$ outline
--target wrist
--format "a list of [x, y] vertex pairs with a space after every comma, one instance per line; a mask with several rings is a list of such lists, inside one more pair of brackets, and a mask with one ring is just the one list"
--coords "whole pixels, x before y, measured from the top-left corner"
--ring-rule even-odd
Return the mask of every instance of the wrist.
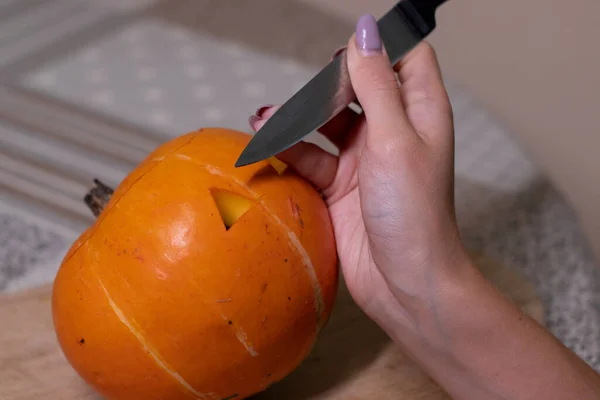
[[574, 354], [559, 343], [548, 331], [526, 316], [497, 290], [479, 271], [469, 256], [463, 261], [439, 272], [439, 279], [432, 280], [434, 296], [424, 297], [414, 303], [409, 313], [411, 324], [395, 324], [388, 332], [394, 341], [400, 345], [406, 354], [418, 362], [421, 367], [453, 397], [468, 399], [495, 398], [528, 398], [561, 399], [568, 398], [589, 399], [596, 398], [600, 392], [600, 376]]
[[489, 296], [494, 289], [491, 285], [481, 274], [466, 250], [458, 249], [451, 257], [447, 257], [445, 262], [436, 263], [435, 268], [429, 268], [424, 274], [423, 283], [417, 293], [413, 292], [409, 295], [400, 290], [392, 290], [398, 302], [397, 306], [402, 309], [403, 319], [397, 319], [390, 333], [393, 339], [400, 342], [406, 341], [419, 342], [427, 347], [445, 353], [451, 350], [451, 343], [455, 335], [460, 335], [460, 329], [467, 328], [473, 305], [481, 301], [483, 297]]

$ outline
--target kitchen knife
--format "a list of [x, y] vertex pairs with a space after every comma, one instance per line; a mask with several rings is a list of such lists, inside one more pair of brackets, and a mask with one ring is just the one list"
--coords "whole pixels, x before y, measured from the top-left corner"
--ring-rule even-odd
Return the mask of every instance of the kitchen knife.
[[[235, 166], [240, 167], [260, 161], [276, 155], [297, 143], [309, 134], [321, 127], [356, 99], [349, 77], [346, 61], [346, 52], [342, 52], [284, 104], [253, 137], [239, 157]], [[436, 25], [435, 14], [438, 7], [447, 0], [401, 0], [377, 22], [381, 39], [392, 64], [394, 64], [432, 32]]]

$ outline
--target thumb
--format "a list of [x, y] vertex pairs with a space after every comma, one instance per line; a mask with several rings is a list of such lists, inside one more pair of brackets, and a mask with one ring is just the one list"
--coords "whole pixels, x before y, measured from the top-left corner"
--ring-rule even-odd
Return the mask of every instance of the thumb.
[[356, 32], [348, 43], [347, 57], [348, 69], [352, 85], [358, 100], [364, 112], [369, 128], [368, 140], [388, 140], [395, 136], [398, 140], [397, 132], [411, 132], [412, 129], [403, 106], [400, 88], [395, 73], [381, 41], [376, 20], [372, 15], [363, 15], [356, 24]]

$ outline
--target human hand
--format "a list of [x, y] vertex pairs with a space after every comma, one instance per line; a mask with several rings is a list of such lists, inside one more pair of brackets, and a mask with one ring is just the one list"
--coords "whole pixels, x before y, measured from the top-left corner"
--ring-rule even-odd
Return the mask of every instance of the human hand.
[[[348, 108], [319, 130], [340, 149], [339, 158], [310, 143], [302, 142], [277, 156], [322, 191], [328, 205], [335, 233], [339, 256], [347, 286], [358, 305], [374, 320], [453, 397], [464, 399], [498, 398], [525, 399], [599, 398], [600, 376], [558, 342], [536, 322], [526, 317], [500, 294], [474, 267], [460, 238], [454, 207], [454, 134], [451, 108], [434, 52], [427, 43], [421, 43], [393, 67], [382, 51], [374, 19], [366, 15], [358, 21], [356, 34], [348, 42], [347, 59], [352, 84], [363, 111], [360, 116]], [[258, 130], [276, 111], [277, 107], [262, 107], [249, 121], [253, 129]]]
[[[322, 191], [327, 202], [334, 227], [340, 260], [347, 285], [354, 299], [372, 318], [385, 325], [386, 316], [398, 314], [398, 307], [410, 315], [419, 304], [415, 299], [427, 301], [433, 290], [432, 281], [451, 261], [466, 257], [456, 226], [453, 197], [453, 125], [451, 109], [434, 52], [427, 43], [422, 43], [405, 57], [398, 65], [392, 66], [383, 51], [374, 18], [367, 16], [358, 21], [356, 34], [348, 42], [347, 59], [351, 81], [364, 113], [360, 115], [348, 108], [319, 130], [340, 149], [339, 157], [328, 153], [311, 143], [302, 142], [278, 156]], [[279, 106], [259, 109], [250, 120], [253, 129], [258, 130], [275, 112]], [[401, 86], [396, 79], [396, 70]]]

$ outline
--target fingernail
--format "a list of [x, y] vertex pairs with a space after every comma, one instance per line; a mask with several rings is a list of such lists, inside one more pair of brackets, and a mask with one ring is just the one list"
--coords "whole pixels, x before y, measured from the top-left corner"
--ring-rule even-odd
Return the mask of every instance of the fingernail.
[[372, 15], [368, 14], [360, 17], [356, 25], [356, 43], [360, 50], [366, 55], [378, 54], [382, 52], [382, 43], [380, 37], [376, 19]]
[[332, 60], [342, 53], [347, 47], [345, 46], [343, 47], [341, 47], [335, 51], [331, 57], [331, 61]]
[[257, 109], [256, 113], [255, 114], [259, 119], [262, 118], [264, 113], [269, 109], [273, 107], [273, 105], [269, 104], [267, 105], [265, 105]]
[[250, 116], [248, 121], [251, 128], [256, 131], [256, 125], [260, 120], [259, 116], [253, 115], [251, 116]]

